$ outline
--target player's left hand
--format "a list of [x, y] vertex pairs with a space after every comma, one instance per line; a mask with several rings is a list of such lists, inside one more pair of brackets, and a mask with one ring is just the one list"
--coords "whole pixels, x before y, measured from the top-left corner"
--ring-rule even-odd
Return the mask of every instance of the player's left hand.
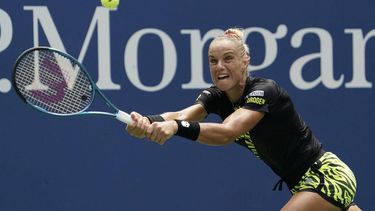
[[154, 122], [148, 127], [147, 131], [147, 135], [146, 135], [148, 139], [161, 145], [162, 145], [169, 139], [177, 132], [178, 126], [176, 122], [174, 121], [166, 121], [162, 122]]

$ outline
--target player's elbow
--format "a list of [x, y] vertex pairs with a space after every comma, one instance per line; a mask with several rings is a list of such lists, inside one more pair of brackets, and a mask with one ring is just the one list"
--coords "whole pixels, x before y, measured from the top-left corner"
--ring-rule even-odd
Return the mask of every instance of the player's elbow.
[[224, 137], [220, 140], [220, 145], [223, 145], [221, 146], [227, 145], [233, 142], [234, 139], [230, 138], [232, 137], [226, 137], [228, 136]]

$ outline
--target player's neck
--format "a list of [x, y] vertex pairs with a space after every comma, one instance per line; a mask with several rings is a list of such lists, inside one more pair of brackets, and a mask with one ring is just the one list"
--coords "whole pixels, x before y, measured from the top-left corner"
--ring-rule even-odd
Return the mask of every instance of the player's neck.
[[232, 103], [233, 104], [237, 104], [240, 100], [242, 96], [245, 89], [245, 87], [246, 83], [242, 84], [240, 84], [237, 86], [233, 88], [232, 89], [225, 92], [228, 98]]

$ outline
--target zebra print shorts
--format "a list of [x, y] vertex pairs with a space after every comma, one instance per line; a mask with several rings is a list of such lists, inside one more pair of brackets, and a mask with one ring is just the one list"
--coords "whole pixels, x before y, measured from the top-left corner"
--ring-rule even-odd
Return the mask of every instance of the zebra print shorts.
[[334, 154], [330, 152], [326, 152], [320, 159], [313, 164], [303, 176], [299, 183], [291, 190], [292, 194], [302, 191], [310, 191], [315, 192], [331, 203], [345, 210], [352, 205], [356, 191], [356, 181], [355, 177], [353, 173], [347, 165], [343, 162]]

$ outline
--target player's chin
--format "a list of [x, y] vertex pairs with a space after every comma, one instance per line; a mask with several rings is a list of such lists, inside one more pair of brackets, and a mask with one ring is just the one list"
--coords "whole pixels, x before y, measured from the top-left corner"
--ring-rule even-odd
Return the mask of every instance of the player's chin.
[[215, 84], [221, 91], [225, 91], [231, 88], [232, 83], [231, 80], [226, 79], [218, 80], [219, 79], [215, 80]]

